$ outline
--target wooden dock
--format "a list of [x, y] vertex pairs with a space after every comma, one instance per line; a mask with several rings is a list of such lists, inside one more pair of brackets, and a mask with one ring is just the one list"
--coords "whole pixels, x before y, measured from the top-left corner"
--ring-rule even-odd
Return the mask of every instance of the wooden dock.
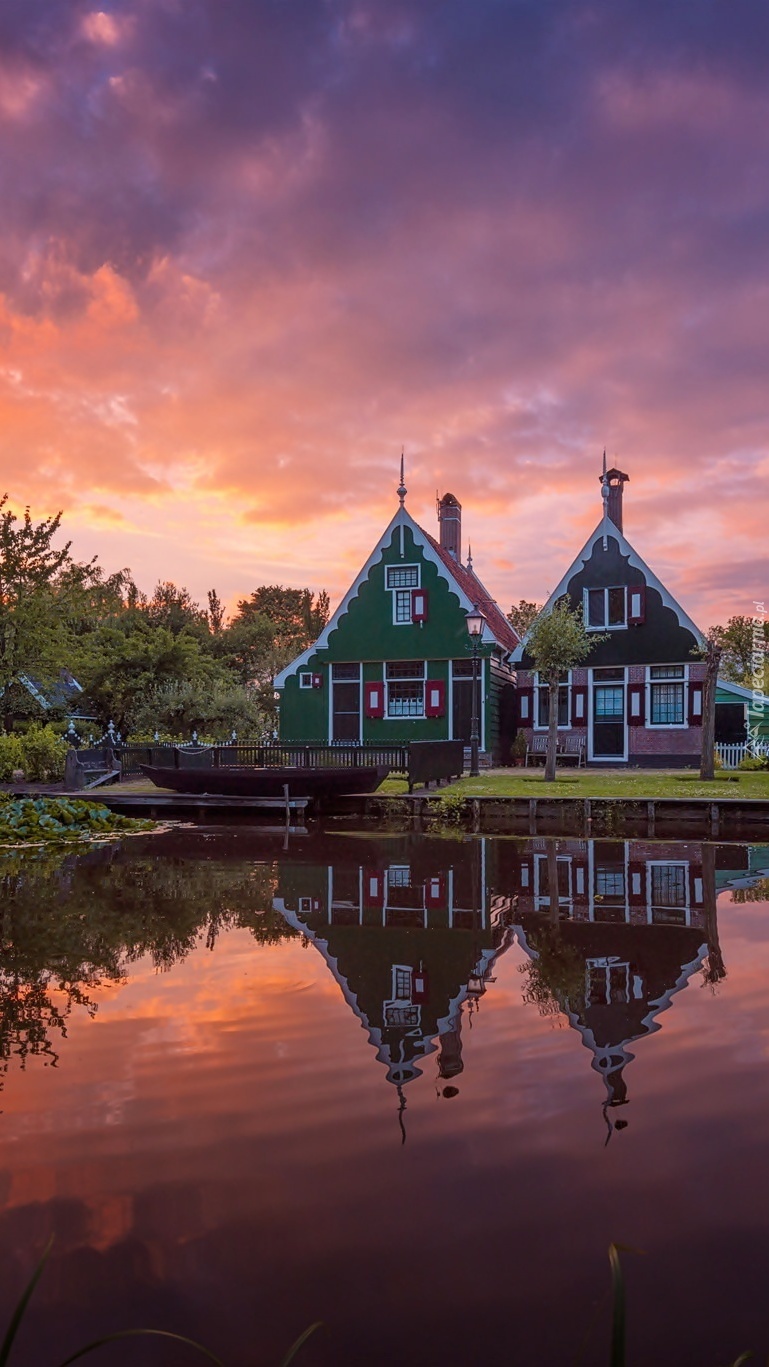
[[95, 801], [122, 815], [133, 816], [144, 816], [155, 819], [165, 816], [186, 815], [209, 821], [213, 816], [283, 816], [288, 825], [292, 818], [299, 818], [303, 826], [306, 810], [311, 800], [306, 797], [249, 797], [209, 794], [183, 794], [167, 791], [140, 793], [120, 793], [118, 787], [102, 788], [92, 794], [89, 790], [56, 794], [70, 799]]

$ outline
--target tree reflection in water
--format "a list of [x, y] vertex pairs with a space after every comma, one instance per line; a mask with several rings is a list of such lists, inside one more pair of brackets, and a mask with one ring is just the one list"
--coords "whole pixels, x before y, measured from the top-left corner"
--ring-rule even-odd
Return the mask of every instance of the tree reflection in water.
[[272, 909], [276, 877], [273, 865], [183, 857], [177, 843], [171, 849], [160, 838], [99, 846], [83, 854], [68, 849], [18, 850], [0, 854], [0, 1079], [5, 1077], [14, 1058], [23, 1069], [29, 1056], [38, 1056], [55, 1068], [70, 1016], [78, 1007], [92, 1017], [97, 1013], [96, 989], [125, 982], [129, 966], [146, 955], [160, 973], [169, 970], [202, 943], [211, 951], [221, 931], [246, 927], [261, 943], [276, 943], [297, 935]]

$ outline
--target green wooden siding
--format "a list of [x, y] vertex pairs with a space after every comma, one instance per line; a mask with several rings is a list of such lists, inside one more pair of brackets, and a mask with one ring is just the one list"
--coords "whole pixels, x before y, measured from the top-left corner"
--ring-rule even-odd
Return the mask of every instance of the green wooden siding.
[[[403, 553], [401, 557], [401, 533], [398, 527], [329, 636], [327, 645], [316, 651], [287, 677], [280, 701], [280, 738], [294, 742], [329, 740], [331, 666], [335, 663], [361, 663], [363, 683], [383, 680], [385, 661], [427, 661], [427, 678], [445, 683], [445, 712], [443, 717], [363, 718], [363, 742], [392, 742], [449, 738], [451, 727], [450, 660], [471, 658], [465, 612], [456, 593], [413, 537], [410, 527], [403, 528]], [[416, 563], [420, 568], [420, 587], [430, 595], [428, 621], [422, 624], [394, 625], [392, 592], [386, 588], [386, 566]], [[498, 733], [496, 697], [501, 670], [495, 668], [490, 689], [488, 667], [481, 675], [487, 721], [486, 737], [482, 738], [484, 749]], [[323, 685], [318, 689], [299, 689], [299, 672], [320, 674]], [[484, 646], [481, 653], [488, 656], [494, 647]], [[362, 685], [360, 708], [364, 711], [364, 689]]]

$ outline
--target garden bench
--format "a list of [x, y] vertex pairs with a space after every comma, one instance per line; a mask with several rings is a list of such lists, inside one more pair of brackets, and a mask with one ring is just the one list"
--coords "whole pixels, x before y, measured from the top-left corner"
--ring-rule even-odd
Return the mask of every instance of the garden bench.
[[120, 778], [120, 764], [111, 745], [95, 748], [70, 748], [66, 754], [64, 780], [66, 789], [73, 791], [93, 788]]
[[[578, 768], [586, 764], [586, 754], [585, 737], [581, 736], [558, 737], [556, 751], [556, 764], [563, 763], [574, 763]], [[545, 763], [547, 751], [547, 734], [536, 734], [527, 745], [525, 760], [525, 766], [528, 767], [530, 759], [535, 763]]]

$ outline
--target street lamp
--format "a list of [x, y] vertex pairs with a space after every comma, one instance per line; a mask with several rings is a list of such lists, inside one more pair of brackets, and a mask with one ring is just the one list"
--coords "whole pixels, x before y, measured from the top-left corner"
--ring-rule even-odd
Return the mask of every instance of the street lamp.
[[485, 619], [482, 613], [475, 609], [466, 614], [466, 622], [472, 648], [472, 704], [470, 745], [471, 749], [470, 777], [476, 777], [479, 773], [479, 717], [478, 694], [478, 653]]

